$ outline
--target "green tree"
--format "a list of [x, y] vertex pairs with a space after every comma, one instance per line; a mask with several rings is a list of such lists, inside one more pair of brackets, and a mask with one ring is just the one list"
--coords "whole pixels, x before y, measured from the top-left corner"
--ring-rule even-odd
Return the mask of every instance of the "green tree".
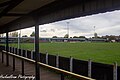
[[13, 37], [18, 37], [18, 32], [15, 31], [11, 33], [10, 36]]
[[72, 38], [80, 38], [76, 36], [75, 36]]
[[64, 38], [68, 38], [69, 36], [67, 33], [64, 37]]
[[29, 37], [27, 35], [23, 35], [22, 37]]
[[57, 38], [57, 36], [53, 36], [52, 38]]
[[87, 38], [84, 36], [79, 36], [79, 38]]
[[35, 36], [35, 32], [33, 31], [30, 36], [33, 37]]

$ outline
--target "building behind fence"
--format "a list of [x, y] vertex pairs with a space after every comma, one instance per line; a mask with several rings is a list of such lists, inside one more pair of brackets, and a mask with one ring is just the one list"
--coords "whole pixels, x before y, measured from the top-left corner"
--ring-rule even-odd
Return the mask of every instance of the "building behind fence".
[[[106, 39], [96, 38], [39, 38], [39, 42], [106, 42]], [[34, 41], [34, 37], [21, 37], [20, 40], [21, 43], [33, 43]], [[18, 37], [9, 37], [9, 43], [17, 43], [18, 41]], [[0, 37], [0, 43], [5, 43], [5, 37]]]

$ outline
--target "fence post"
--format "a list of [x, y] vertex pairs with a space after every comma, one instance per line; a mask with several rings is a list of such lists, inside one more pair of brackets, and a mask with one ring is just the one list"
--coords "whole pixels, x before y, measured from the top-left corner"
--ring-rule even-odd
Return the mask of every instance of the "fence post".
[[11, 47], [7, 47], [9, 48], [8, 52], [11, 52]]
[[17, 56], [17, 48], [15, 48], [15, 53]]
[[46, 51], [46, 64], [48, 64], [48, 53]]
[[17, 48], [14, 48], [14, 54], [17, 54]]
[[56, 58], [56, 67], [59, 68], [59, 55], [57, 55]]
[[[15, 56], [13, 55], [13, 71], [15, 71]], [[15, 49], [14, 47], [12, 53], [13, 51], [13, 54], [15, 54]]]
[[27, 50], [25, 50], [25, 56], [27, 59]]
[[70, 72], [73, 72], [73, 59], [70, 55]]
[[31, 59], [33, 59], [33, 49], [31, 52]]
[[6, 52], [7, 48], [6, 50], [6, 46], [5, 44], [5, 49], [4, 49]]
[[11, 47], [7, 47], [9, 48], [8, 52], [11, 52]]
[[92, 67], [92, 62], [90, 58], [88, 61], [88, 77], [91, 77], [91, 73]]
[[8, 52], [13, 53], [13, 47], [10, 47], [10, 51]]
[[18, 49], [18, 55], [21, 56], [20, 53], [21, 55], [20, 50], [20, 49]]
[[115, 62], [113, 66], [113, 80], [117, 80], [117, 62]]
[[17, 55], [19, 55], [19, 49], [17, 47]]

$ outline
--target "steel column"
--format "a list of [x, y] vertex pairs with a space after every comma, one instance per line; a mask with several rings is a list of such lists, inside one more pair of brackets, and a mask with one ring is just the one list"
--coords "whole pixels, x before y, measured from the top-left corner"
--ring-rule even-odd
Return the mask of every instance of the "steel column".
[[[24, 59], [22, 59], [22, 63], [21, 63], [22, 65], [21, 69], [22, 67], [22, 75], [23, 77], [25, 73], [23, 72], [25, 71], [24, 68]], [[21, 50], [22, 55], [21, 56], [25, 57], [25, 51]]]
[[2, 51], [2, 63], [4, 63], [4, 53]]
[[22, 76], [24, 76], [24, 60], [22, 58], [22, 64], [21, 62], [22, 66]]
[[[37, 24], [35, 26], [35, 62], [36, 60], [35, 65], [35, 74], [36, 80], [40, 80], [40, 69], [38, 64], [39, 58], [39, 24]], [[36, 23], [37, 23], [37, 19], [36, 18]]]
[[[13, 56], [13, 71], [15, 71], [15, 56]], [[13, 54], [15, 54], [15, 48], [13, 48]]]
[[6, 66], [9, 66], [9, 62], [8, 49], [9, 45], [7, 44], [9, 43], [8, 40], [8, 32], [6, 32], [6, 53], [7, 51], [6, 58]]

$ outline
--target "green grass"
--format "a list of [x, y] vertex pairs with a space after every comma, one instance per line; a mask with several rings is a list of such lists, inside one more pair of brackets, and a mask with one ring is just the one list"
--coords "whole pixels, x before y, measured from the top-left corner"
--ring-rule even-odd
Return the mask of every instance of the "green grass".
[[[111, 64], [113, 64], [113, 62], [117, 62], [119, 66], [120, 64], [120, 43], [41, 43], [39, 44], [40, 46], [40, 51], [44, 53], [47, 51], [50, 54], [56, 55], [58, 54], [62, 56], [68, 57], [72, 56], [72, 57], [77, 59], [84, 60], [92, 59], [92, 61], [97, 62]], [[34, 44], [30, 43], [21, 43], [21, 45], [20, 45], [22, 49], [26, 49], [33, 50]], [[16, 47], [18, 46], [14, 44], [10, 44], [10, 46], [16, 46]]]

